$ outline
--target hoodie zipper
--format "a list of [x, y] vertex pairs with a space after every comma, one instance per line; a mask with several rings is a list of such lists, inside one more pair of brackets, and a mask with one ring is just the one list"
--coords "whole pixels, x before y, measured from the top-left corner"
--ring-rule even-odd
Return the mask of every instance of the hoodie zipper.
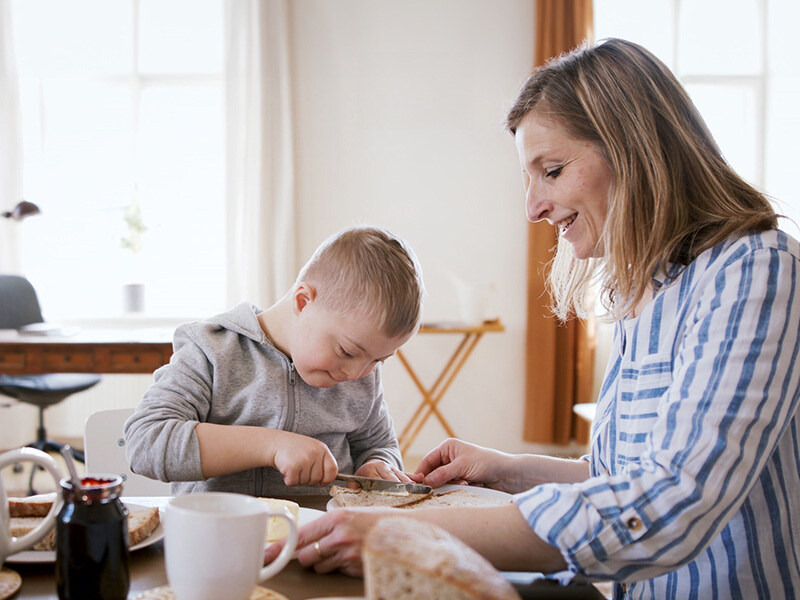
[[[291, 432], [294, 426], [295, 414], [295, 394], [296, 374], [293, 363], [289, 361], [288, 380], [287, 418], [284, 430]], [[256, 469], [256, 488], [259, 496], [265, 496], [263, 485], [263, 467]]]
[[289, 366], [288, 381], [289, 385], [288, 389], [287, 416], [286, 424], [284, 430], [289, 432], [293, 431], [295, 416], [295, 395], [296, 373], [294, 367], [293, 362], [290, 362]]

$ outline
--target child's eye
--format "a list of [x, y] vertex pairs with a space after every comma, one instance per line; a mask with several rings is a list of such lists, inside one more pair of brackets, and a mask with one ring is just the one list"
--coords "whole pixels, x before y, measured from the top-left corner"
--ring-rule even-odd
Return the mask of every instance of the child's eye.
[[561, 173], [563, 169], [563, 167], [556, 167], [556, 168], [546, 171], [546, 177], [557, 178]]
[[340, 349], [340, 355], [346, 358], [350, 358], [354, 356], [348, 352], [342, 347], [340, 346], [339, 351]]

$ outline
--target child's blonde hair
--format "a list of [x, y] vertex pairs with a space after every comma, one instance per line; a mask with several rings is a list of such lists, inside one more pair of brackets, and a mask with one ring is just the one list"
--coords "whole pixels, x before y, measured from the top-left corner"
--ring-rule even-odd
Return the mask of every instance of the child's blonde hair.
[[356, 315], [377, 320], [384, 334], [390, 337], [404, 335], [416, 330], [420, 322], [424, 289], [421, 269], [415, 254], [406, 242], [383, 229], [370, 226], [357, 226], [339, 232], [322, 243], [298, 275], [297, 283], [304, 282], [316, 289], [316, 299], [329, 309], [344, 315]]

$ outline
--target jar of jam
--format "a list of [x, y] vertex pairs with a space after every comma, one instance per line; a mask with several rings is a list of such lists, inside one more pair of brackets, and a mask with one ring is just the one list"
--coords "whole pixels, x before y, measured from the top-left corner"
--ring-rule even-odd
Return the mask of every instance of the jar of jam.
[[55, 575], [59, 600], [126, 600], [129, 589], [129, 541], [127, 525], [127, 510], [120, 499], [122, 488], [122, 478], [115, 475], [96, 475], [81, 478], [81, 491], [74, 490], [70, 478], [60, 480], [61, 491], [64, 501], [63, 506], [56, 519], [56, 556]]

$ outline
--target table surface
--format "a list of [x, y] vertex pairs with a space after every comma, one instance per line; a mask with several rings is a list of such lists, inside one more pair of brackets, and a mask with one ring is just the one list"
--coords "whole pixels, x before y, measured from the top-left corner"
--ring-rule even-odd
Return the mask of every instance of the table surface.
[[[296, 560], [291, 560], [279, 574], [263, 583], [264, 587], [277, 591], [291, 600], [306, 600], [314, 598], [364, 598], [364, 580], [339, 573], [319, 574], [310, 569], [302, 567]], [[536, 573], [506, 573], [523, 600], [534, 598], [538, 600], [562, 599], [577, 600], [604, 600], [604, 596], [591, 584], [573, 585], [562, 587]], [[147, 547], [132, 552], [130, 566], [131, 584], [128, 598], [133, 598], [141, 593], [167, 584], [164, 557], [163, 539]], [[57, 598], [53, 564], [19, 564], [9, 563], [4, 566], [18, 572], [22, 578], [22, 587], [13, 600], [53, 600]], [[291, 498], [303, 507], [324, 511], [331, 497], [327, 494]], [[170, 497], [125, 497], [124, 501], [144, 506], [164, 506]]]
[[[261, 585], [281, 593], [293, 600], [335, 596], [348, 597], [363, 597], [364, 591], [363, 580], [337, 573], [321, 575], [303, 567], [294, 559], [276, 576]], [[163, 539], [149, 546], [131, 553], [130, 571], [131, 579], [129, 597], [133, 598], [140, 593], [167, 584], [165, 568]], [[52, 600], [57, 598], [53, 564], [8, 564], [4, 565], [22, 575], [22, 588], [14, 600], [21, 599]], [[330, 495], [294, 498], [301, 506], [322, 510], [330, 499]], [[146, 506], [163, 506], [169, 498], [165, 497], [128, 497], [125, 501]]]

